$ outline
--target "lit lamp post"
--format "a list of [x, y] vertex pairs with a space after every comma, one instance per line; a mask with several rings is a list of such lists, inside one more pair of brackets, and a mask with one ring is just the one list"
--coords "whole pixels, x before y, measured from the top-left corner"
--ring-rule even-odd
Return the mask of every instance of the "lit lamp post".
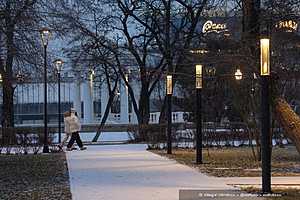
[[167, 75], [166, 90], [167, 96], [166, 94], [167, 100], [167, 154], [172, 154], [172, 134], [171, 130], [172, 126], [172, 92], [172, 75]]
[[196, 164], [201, 164], [203, 163], [202, 158], [202, 109], [202, 105], [201, 101], [202, 97], [202, 89], [203, 85], [202, 80], [202, 70], [203, 66], [201, 65], [196, 65], [195, 69], [196, 77], [196, 102], [197, 100], [196, 107]]
[[45, 28], [43, 28], [40, 32], [42, 43], [44, 47], [44, 142], [43, 153], [49, 153], [48, 138], [48, 129], [47, 125], [48, 121], [47, 110], [47, 50], [48, 42], [51, 36], [51, 33], [49, 29]]
[[60, 59], [58, 59], [54, 61], [57, 72], [58, 78], [58, 134], [59, 132], [58, 137], [59, 135], [58, 140], [60, 144], [61, 142], [61, 83], [60, 85], [61, 81], [61, 71], [63, 63], [64, 62]]
[[271, 193], [271, 152], [270, 129], [270, 115], [269, 92], [269, 87], [270, 65], [270, 41], [267, 37], [260, 40], [261, 62], [261, 68], [260, 66], [261, 76], [261, 144], [262, 166], [262, 193]]

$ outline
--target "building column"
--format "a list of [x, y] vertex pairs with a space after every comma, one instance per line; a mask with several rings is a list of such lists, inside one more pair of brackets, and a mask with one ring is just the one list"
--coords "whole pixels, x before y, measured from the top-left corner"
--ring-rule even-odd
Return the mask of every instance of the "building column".
[[[128, 124], [129, 122], [129, 117], [128, 100], [128, 89], [125, 83], [125, 81], [120, 81], [120, 122], [123, 124]], [[125, 75], [127, 80], [128, 82], [128, 75]]]
[[93, 123], [94, 121], [94, 114], [93, 97], [93, 78], [89, 76], [87, 81], [86, 79], [82, 86], [83, 92], [82, 101], [83, 99], [83, 109], [84, 119], [84, 123]]
[[76, 74], [75, 82], [73, 84], [73, 106], [74, 108], [77, 112], [80, 120], [81, 118], [81, 94], [80, 79], [78, 74]]

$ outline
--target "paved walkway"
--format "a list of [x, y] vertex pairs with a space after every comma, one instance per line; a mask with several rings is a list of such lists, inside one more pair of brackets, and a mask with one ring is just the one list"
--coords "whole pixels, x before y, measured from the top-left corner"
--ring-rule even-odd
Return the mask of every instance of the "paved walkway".
[[167, 159], [146, 151], [146, 145], [135, 145], [130, 145], [88, 146], [88, 150], [84, 151], [75, 151], [67, 153], [67, 158], [70, 176], [71, 186], [71, 191], [73, 196], [73, 200], [134, 200], [178, 200], [180, 189], [192, 189], [211, 190], [226, 189], [231, 190], [233, 188], [216, 178], [207, 176], [189, 167], [179, 164], [174, 161]]

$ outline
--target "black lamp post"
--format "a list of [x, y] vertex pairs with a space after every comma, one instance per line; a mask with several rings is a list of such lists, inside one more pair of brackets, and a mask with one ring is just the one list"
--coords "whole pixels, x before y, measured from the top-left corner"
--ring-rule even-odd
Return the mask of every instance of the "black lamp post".
[[202, 152], [202, 110], [202, 89], [203, 85], [202, 80], [202, 71], [203, 66], [201, 65], [196, 65], [195, 69], [196, 77], [196, 102], [197, 100], [196, 107], [196, 164], [201, 164], [203, 163]]
[[172, 91], [172, 75], [167, 75], [166, 89], [167, 95], [166, 94], [167, 102], [167, 154], [172, 154]]
[[[3, 89], [2, 84], [3, 83], [2, 74], [0, 74], [0, 84], [2, 92], [1, 90], [2, 94], [3, 93]], [[4, 132], [4, 125], [2, 120], [1, 119], [2, 133]], [[1, 105], [2, 113], [1, 113], [3, 116], [3, 105]], [[2, 102], [2, 104], [3, 104], [3, 103]]]
[[48, 124], [47, 107], [47, 50], [48, 42], [51, 36], [51, 33], [49, 29], [45, 28], [43, 28], [40, 32], [42, 42], [44, 49], [44, 140], [43, 153], [49, 153], [48, 138]]
[[60, 144], [61, 142], [61, 83], [60, 85], [61, 81], [61, 71], [63, 63], [64, 62], [60, 59], [58, 59], [54, 61], [55, 64], [58, 77], [58, 140]]
[[267, 38], [263, 38], [260, 40], [261, 62], [261, 118], [261, 141], [262, 175], [262, 193], [271, 193], [271, 148], [270, 125], [270, 114], [269, 91], [269, 87], [270, 65], [270, 40]]

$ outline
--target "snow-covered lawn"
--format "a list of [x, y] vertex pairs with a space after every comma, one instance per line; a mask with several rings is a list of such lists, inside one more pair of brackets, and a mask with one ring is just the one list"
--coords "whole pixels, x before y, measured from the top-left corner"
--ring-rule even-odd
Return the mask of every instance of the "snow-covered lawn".
[[233, 189], [225, 184], [225, 182], [220, 181], [216, 178], [207, 176], [189, 167], [179, 164], [172, 160], [167, 159], [146, 151], [146, 145], [136, 144], [118, 145], [88, 146], [87, 151], [78, 151], [68, 152], [67, 156], [71, 185], [71, 191], [73, 196], [73, 200], [134, 200], [179, 200], [179, 189], [209, 189], [213, 190], [222, 189]]

